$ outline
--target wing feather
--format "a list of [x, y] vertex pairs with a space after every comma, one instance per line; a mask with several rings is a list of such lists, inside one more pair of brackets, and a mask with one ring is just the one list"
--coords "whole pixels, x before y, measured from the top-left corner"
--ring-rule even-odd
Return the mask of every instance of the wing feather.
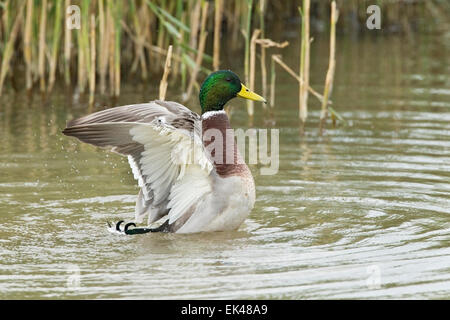
[[147, 104], [132, 105], [113, 108], [94, 113], [81, 118], [70, 121], [62, 133], [75, 137], [84, 142], [92, 144], [100, 147], [109, 148], [113, 151], [127, 156], [133, 175], [141, 189], [136, 202], [135, 216], [138, 222], [142, 221], [145, 214], [149, 213], [149, 223], [157, 220], [165, 214], [169, 214], [169, 224], [173, 223], [187, 212], [194, 205], [212, 189], [209, 175], [213, 166], [204, 149], [201, 137], [201, 121], [199, 116], [180, 104], [172, 102], [153, 101]]
[[169, 224], [173, 223], [187, 212], [189, 212], [190, 208], [197, 203], [206, 195], [212, 191], [212, 186], [209, 178], [209, 174], [203, 170], [197, 165], [191, 165], [186, 168], [186, 173], [183, 178], [174, 185], [169, 196], [168, 208], [170, 208], [169, 215]]

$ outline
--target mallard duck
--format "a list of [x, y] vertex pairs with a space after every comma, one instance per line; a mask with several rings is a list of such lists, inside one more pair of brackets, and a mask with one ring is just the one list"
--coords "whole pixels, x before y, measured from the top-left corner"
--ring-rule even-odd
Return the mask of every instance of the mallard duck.
[[[63, 132], [66, 136], [73, 136], [84, 142], [127, 156], [134, 176], [140, 188], [135, 207], [135, 222], [142, 223], [147, 215], [148, 228], [137, 228], [134, 222], [128, 223], [123, 229], [119, 226], [124, 221], [119, 221], [112, 229], [125, 234], [137, 234], [151, 232], [163, 232], [184, 233], [235, 230], [242, 224], [254, 206], [255, 200], [255, 186], [251, 172], [242, 159], [237, 148], [231, 128], [224, 106], [230, 100], [236, 97], [265, 102], [264, 98], [249, 90], [232, 71], [222, 70], [210, 74], [202, 84], [199, 95], [201, 116], [176, 102], [155, 100], [147, 103], [116, 107], [97, 112], [68, 122]], [[208, 150], [208, 145], [213, 143], [210, 132], [223, 134], [223, 142], [222, 150]], [[148, 227], [166, 216], [166, 221], [156, 228]], [[231, 144], [226, 142], [229, 134], [233, 135]], [[222, 152], [222, 159], [214, 157]]]

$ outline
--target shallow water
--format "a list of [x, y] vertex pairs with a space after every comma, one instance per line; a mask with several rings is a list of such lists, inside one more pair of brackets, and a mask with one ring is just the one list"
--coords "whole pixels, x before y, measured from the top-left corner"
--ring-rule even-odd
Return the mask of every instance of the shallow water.
[[[57, 91], [45, 105], [36, 95], [31, 103], [23, 94], [6, 93], [0, 102], [0, 298], [264, 298], [268, 299], [377, 298], [450, 298], [450, 66], [448, 62], [448, 42], [439, 37], [383, 38], [339, 39], [335, 86], [333, 96], [334, 106], [347, 121], [333, 128], [329, 125], [325, 137], [318, 136], [318, 102], [310, 95], [310, 113], [304, 136], [298, 130], [297, 85], [288, 75], [278, 72], [276, 107], [271, 118], [258, 108], [252, 125], [247, 118], [244, 103], [233, 100], [232, 126], [236, 127], [280, 128], [280, 169], [276, 176], [260, 176], [258, 166], [252, 166], [257, 188], [256, 207], [239, 231], [192, 235], [152, 234], [130, 237], [108, 233], [105, 221], [132, 220], [137, 190], [125, 158], [80, 143], [59, 133], [67, 120], [88, 113], [84, 100], [76, 101], [63, 90]], [[312, 85], [321, 92], [327, 66], [327, 39], [318, 37], [312, 45]], [[147, 101], [156, 96], [156, 92], [143, 86], [125, 85], [119, 104]], [[289, 65], [296, 66], [298, 47], [294, 44], [283, 54]], [[187, 104], [199, 112], [196, 99]], [[170, 99], [179, 100], [174, 94]]]

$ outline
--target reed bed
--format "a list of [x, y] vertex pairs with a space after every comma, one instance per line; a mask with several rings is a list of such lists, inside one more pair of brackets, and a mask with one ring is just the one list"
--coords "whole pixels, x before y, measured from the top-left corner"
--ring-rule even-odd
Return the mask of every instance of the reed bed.
[[[187, 100], [199, 87], [199, 83], [205, 75], [224, 66], [219, 59], [231, 50], [245, 49], [240, 59], [244, 62], [244, 80], [251, 89], [261, 90], [264, 97], [270, 93], [270, 107], [275, 105], [276, 68], [280, 67], [294, 77], [299, 83], [299, 116], [303, 124], [307, 118], [308, 94], [312, 93], [321, 103], [321, 126], [328, 112], [339, 119], [329, 100], [334, 72], [335, 34], [339, 32], [364, 32], [368, 4], [364, 1], [337, 0], [333, 6], [339, 9], [339, 20], [333, 18], [333, 10], [329, 1], [303, 0], [301, 14], [292, 9], [298, 5], [299, 1], [235, 0], [132, 0], [126, 1], [104, 0], [1, 0], [0, 5], [0, 94], [24, 79], [24, 87], [31, 93], [35, 90], [47, 96], [57, 86], [66, 85], [87, 96], [90, 104], [94, 104], [96, 98], [108, 95], [114, 97], [119, 96], [123, 79], [129, 77], [148, 85], [152, 79], [163, 79], [164, 86], [161, 93], [164, 98], [168, 86], [176, 83], [176, 93], [183, 93]], [[443, 0], [417, 1], [376, 1], [381, 8], [383, 25], [386, 31], [410, 33], [430, 28], [430, 22], [419, 24], [421, 20], [442, 22], [449, 9], [448, 1]], [[309, 86], [309, 46], [317, 19], [322, 19], [327, 27], [324, 32], [330, 32], [330, 60], [323, 97]], [[299, 75], [286, 65], [280, 55], [287, 43], [278, 43], [267, 38], [275, 25], [282, 26], [288, 14], [302, 21], [299, 36], [302, 40]], [[248, 114], [254, 115], [253, 103], [249, 101], [247, 106]], [[266, 60], [270, 60], [270, 72], [267, 71]], [[255, 80], [258, 72], [261, 76], [261, 82]]]

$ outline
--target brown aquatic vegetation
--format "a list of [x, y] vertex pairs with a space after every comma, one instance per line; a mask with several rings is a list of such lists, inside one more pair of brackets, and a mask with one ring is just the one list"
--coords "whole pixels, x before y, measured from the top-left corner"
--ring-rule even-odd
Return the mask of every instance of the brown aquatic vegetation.
[[310, 34], [310, 0], [303, 0], [303, 6], [300, 11], [302, 16], [301, 41], [300, 64], [300, 69], [299, 74], [301, 81], [299, 81], [299, 116], [303, 124], [306, 122], [307, 116], [308, 90], [309, 86], [310, 60], [310, 41], [311, 43]]
[[95, 21], [95, 16], [91, 14], [90, 33], [90, 63], [89, 86], [89, 104], [92, 106], [94, 102], [94, 98], [96, 81], [96, 44]]
[[[66, 85], [69, 85], [71, 81], [70, 80], [70, 60], [71, 56], [72, 38], [72, 30], [65, 25], [64, 26], [64, 31], [65, 29], [64, 36], [64, 76]], [[65, 0], [65, 6], [64, 8], [68, 7], [70, 3], [70, 0]], [[66, 20], [67, 18], [67, 14], [66, 9], [64, 11], [66, 12], [64, 16]], [[102, 0], [100, 0], [101, 2], [102, 4]]]
[[195, 61], [195, 65], [193, 71], [191, 75], [191, 79], [189, 84], [188, 89], [183, 99], [185, 101], [189, 99], [193, 89], [201, 63], [202, 62], [205, 48], [206, 40], [208, 33], [206, 30], [206, 22], [208, 14], [207, 15], [209, 3], [203, 1], [202, 6], [200, 36], [200, 38], [197, 50], [197, 56]]
[[[297, 78], [277, 55], [270, 60], [270, 81], [266, 67], [266, 55], [271, 56], [288, 44], [268, 40], [266, 36], [277, 25], [283, 25], [287, 13], [298, 19], [300, 14], [291, 10], [299, 2], [292, 0], [280, 2], [261, 0], [226, 1], [186, 0], [135, 0], [125, 1], [105, 0], [41, 1], [31, 0], [15, 1], [5, 0], [0, 7], [0, 53], [1, 59], [0, 82], [0, 94], [18, 77], [25, 77], [25, 88], [31, 93], [37, 81], [40, 92], [49, 94], [54, 86], [59, 86], [58, 77], [63, 77], [65, 86], [76, 84], [78, 93], [89, 91], [89, 102], [93, 104], [96, 91], [103, 95], [119, 96], [121, 83], [126, 76], [138, 74], [141, 81], [146, 82], [160, 79], [169, 44], [173, 45], [172, 60], [173, 65], [170, 84], [182, 81], [178, 92], [188, 92], [188, 97], [199, 88], [198, 81], [212, 70], [217, 70], [220, 66], [226, 68], [220, 60], [228, 50], [245, 49], [240, 58], [245, 64], [244, 80], [253, 89], [260, 84], [263, 96], [268, 94], [268, 81], [271, 93], [275, 84], [275, 66], [278, 65]], [[430, 19], [442, 22], [437, 30], [444, 29], [447, 2], [438, 0], [425, 1], [380, 1], [384, 30], [402, 30], [407, 33], [415, 32], [418, 27], [413, 18], [420, 14]], [[330, 16], [329, 1], [304, 0], [301, 59], [302, 63], [299, 82], [300, 118], [306, 122], [308, 91], [318, 97], [322, 97], [308, 86], [309, 73], [309, 16], [320, 17], [327, 22]], [[360, 26], [359, 32], [366, 30], [365, 25], [367, 5], [361, 2], [340, 0], [335, 2], [342, 18], [334, 23], [329, 22], [330, 32], [351, 31], [354, 26]], [[322, 106], [321, 118], [326, 118], [328, 100], [332, 87], [332, 76], [335, 71], [330, 60]], [[79, 6], [81, 29], [69, 29], [66, 23], [75, 13], [66, 11], [69, 5]], [[253, 105], [249, 102], [248, 113], [253, 114]], [[275, 97], [271, 94], [270, 102], [273, 107]], [[260, 72], [261, 82], [257, 81], [256, 76]], [[215, 35], [209, 39], [206, 34]], [[21, 64], [25, 68], [15, 68]], [[257, 28], [261, 34], [256, 35]], [[332, 114], [334, 109], [328, 108]]]
[[44, 62], [45, 56], [46, 44], [45, 40], [46, 36], [47, 12], [47, 0], [43, 0], [43, 5], [42, 3], [41, 9], [39, 29], [39, 49], [38, 64], [40, 83], [40, 89], [41, 93], [44, 93], [46, 89], [45, 86], [45, 60]]
[[55, 80], [56, 69], [58, 56], [58, 52], [60, 37], [61, 24], [62, 22], [60, 17], [61, 15], [61, 7], [62, 1], [57, 1], [55, 8], [55, 13], [54, 26], [53, 33], [54, 31], [50, 65], [49, 84], [48, 91], [52, 90]]
[[24, 58], [26, 66], [26, 86], [27, 90], [30, 90], [32, 86], [32, 51], [31, 47], [32, 43], [32, 25], [34, 0], [27, 0], [26, 8], [26, 19], [24, 33], [24, 50], [23, 48], [24, 54]]
[[338, 12], [336, 8], [336, 2], [332, 1], [331, 5], [330, 38], [330, 46], [329, 65], [327, 73], [323, 98], [320, 117], [320, 134], [322, 134], [325, 124], [328, 112], [328, 100], [332, 90], [335, 68], [336, 60], [335, 62], [336, 32], [336, 25], [338, 18]]
[[[246, 0], [247, 4], [246, 10], [247, 8], [246, 29], [242, 31], [245, 39], [245, 47], [244, 64], [245, 82], [249, 84], [250, 60], [250, 38], [251, 26], [252, 16], [253, 0]], [[249, 116], [252, 117], [254, 113], [254, 108], [253, 104], [251, 100], [247, 100], [247, 111]]]
[[19, 10], [10, 34], [3, 53], [0, 75], [0, 95], [2, 92], [5, 78], [10, 68], [10, 62], [13, 55], [13, 47], [19, 31], [20, 25], [22, 21], [23, 17], [23, 10], [24, 6], [22, 5]]
[[[258, 37], [261, 32], [261, 30], [257, 29], [255, 29], [252, 36], [250, 43], [250, 59], [249, 74], [250, 72], [249, 79], [249, 88], [252, 92], [253, 91], [255, 90], [254, 85], [255, 85], [256, 53], [256, 41]], [[254, 104], [254, 102], [250, 100], [248, 105], [250, 106], [251, 114], [253, 114]], [[265, 103], [264, 106], [265, 108]]]
[[220, 37], [222, 17], [222, 0], [215, 0], [215, 6], [214, 27], [214, 38], [213, 59], [213, 67], [214, 71], [215, 71], [219, 70], [220, 58]]
[[170, 45], [168, 49], [168, 53], [167, 54], [166, 59], [163, 76], [161, 82], [160, 81], [159, 94], [159, 99], [164, 101], [165, 100], [168, 83], [167, 82], [168, 76], [170, 72], [171, 68], [172, 52], [172, 45]]
[[[299, 85], [303, 85], [303, 79], [298, 75], [289, 67], [284, 63], [279, 55], [272, 55], [272, 60], [278, 63], [281, 67], [298, 81]], [[307, 89], [310, 93], [314, 95], [321, 103], [324, 101], [324, 97], [312, 88], [311, 88], [308, 83]], [[331, 103], [329, 100], [327, 103]]]

